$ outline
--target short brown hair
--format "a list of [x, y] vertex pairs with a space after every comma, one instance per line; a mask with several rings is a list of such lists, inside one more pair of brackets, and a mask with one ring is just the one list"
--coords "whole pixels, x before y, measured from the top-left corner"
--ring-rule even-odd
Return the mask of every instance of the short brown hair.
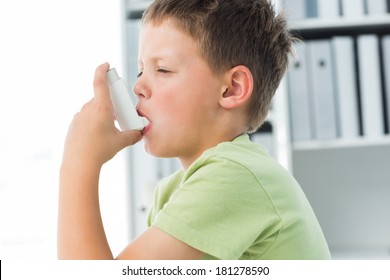
[[251, 71], [254, 81], [254, 87], [249, 112], [248, 132], [252, 132], [262, 125], [267, 115], [272, 98], [288, 66], [288, 59], [292, 43], [292, 37], [288, 30], [284, 17], [276, 14], [272, 5], [268, 0], [154, 0], [144, 14], [143, 19], [144, 23], [148, 22], [159, 23], [168, 18], [173, 19], [180, 29], [189, 34], [198, 45], [210, 67], [216, 73], [220, 73], [238, 65], [244, 65]]

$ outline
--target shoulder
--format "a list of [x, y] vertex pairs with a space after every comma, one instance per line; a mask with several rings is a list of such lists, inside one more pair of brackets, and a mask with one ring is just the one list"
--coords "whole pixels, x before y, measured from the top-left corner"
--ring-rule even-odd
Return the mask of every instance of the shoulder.
[[272, 188], [269, 184], [267, 177], [272, 176], [261, 166], [267, 166], [273, 161], [262, 146], [255, 144], [245, 138], [240, 141], [225, 142], [205, 152], [183, 175], [178, 192], [192, 195], [186, 199], [208, 201], [216, 205], [237, 205], [237, 207], [247, 206], [251, 205], [253, 211], [259, 213], [264, 211], [264, 207], [268, 208], [267, 212], [274, 208], [272, 197], [269, 196], [268, 189]]

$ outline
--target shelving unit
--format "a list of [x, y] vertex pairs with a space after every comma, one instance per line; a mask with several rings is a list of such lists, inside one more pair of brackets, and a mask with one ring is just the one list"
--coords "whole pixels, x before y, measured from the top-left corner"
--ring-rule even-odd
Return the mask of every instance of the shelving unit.
[[[372, 139], [362, 136], [350, 139], [316, 140], [292, 142], [288, 90], [285, 80], [275, 98], [275, 119], [279, 121], [274, 123], [276, 145], [280, 147], [282, 164], [291, 171], [302, 187], [313, 207], [323, 229], [331, 250], [335, 258], [364, 259], [390, 259], [390, 136], [388, 131], [383, 136]], [[293, 34], [298, 34], [304, 40], [328, 39], [334, 36], [346, 35], [354, 37], [363, 34], [376, 34], [380, 36], [390, 33], [390, 14], [381, 16], [366, 16], [350, 19], [346, 18], [328, 19], [313, 18], [288, 23]]]

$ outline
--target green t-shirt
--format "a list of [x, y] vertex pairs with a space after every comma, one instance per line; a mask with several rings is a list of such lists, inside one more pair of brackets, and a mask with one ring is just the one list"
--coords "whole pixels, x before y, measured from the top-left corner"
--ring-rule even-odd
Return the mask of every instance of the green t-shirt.
[[169, 177], [162, 180], [157, 187], [153, 206], [149, 215], [148, 224], [155, 226], [168, 234], [205, 253], [205, 259], [330, 259], [330, 253], [321, 229], [313, 211], [301, 188], [291, 175], [269, 156], [263, 147], [250, 141], [248, 135], [242, 135], [230, 142], [224, 142], [206, 151], [186, 170], [180, 170]]

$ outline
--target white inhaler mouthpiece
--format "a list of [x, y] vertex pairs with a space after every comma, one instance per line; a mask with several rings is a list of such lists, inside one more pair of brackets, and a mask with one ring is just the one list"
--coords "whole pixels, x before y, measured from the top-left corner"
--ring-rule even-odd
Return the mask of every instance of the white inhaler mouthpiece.
[[125, 83], [119, 76], [115, 68], [111, 68], [107, 73], [107, 76], [111, 99], [113, 106], [115, 116], [120, 128], [122, 131], [131, 130], [141, 130], [150, 123], [146, 118], [139, 116], [132, 101], [129, 93]]

